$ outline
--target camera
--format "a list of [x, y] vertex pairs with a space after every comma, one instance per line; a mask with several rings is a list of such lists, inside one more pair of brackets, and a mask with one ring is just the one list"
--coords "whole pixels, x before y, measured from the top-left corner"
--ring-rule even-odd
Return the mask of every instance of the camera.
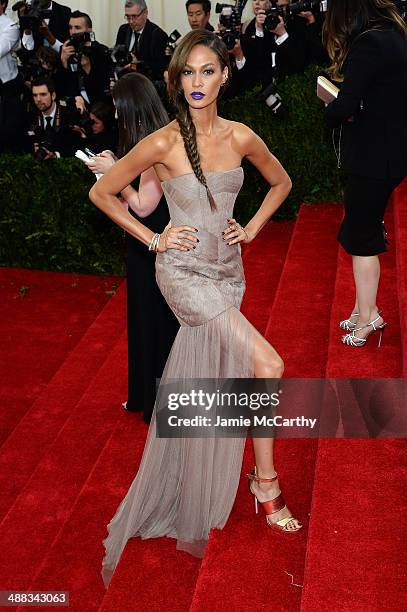
[[167, 46], [171, 49], [172, 53], [175, 49], [177, 41], [181, 38], [181, 33], [177, 30], [173, 30], [168, 37], [167, 42]]
[[50, 140], [44, 139], [39, 142], [39, 144], [38, 148], [34, 153], [34, 159], [37, 161], [43, 161], [47, 157], [48, 153], [52, 148], [52, 143]]
[[264, 29], [268, 31], [272, 31], [279, 25], [280, 21], [280, 17], [286, 18], [287, 14], [287, 7], [278, 5], [276, 0], [274, 0], [273, 4], [271, 8], [265, 11], [266, 17], [264, 24]]
[[110, 56], [116, 70], [121, 69], [125, 67], [133, 62], [133, 57], [128, 49], [127, 45], [123, 44], [119, 44], [114, 47], [110, 52]]
[[88, 44], [94, 42], [94, 36], [93, 32], [79, 32], [81, 33], [73, 34], [67, 43], [68, 46], [72, 46], [75, 50], [75, 54], [69, 57], [68, 62], [69, 67], [72, 72], [78, 72], [81, 63], [81, 59], [82, 55], [90, 56], [91, 52], [91, 48]]
[[17, 50], [17, 55], [20, 61], [20, 65], [18, 69], [21, 78], [23, 82], [30, 82], [34, 79], [41, 76], [46, 76], [46, 71], [42, 67], [40, 61], [30, 52], [23, 49]]
[[76, 102], [74, 97], [65, 97], [60, 99], [60, 106], [65, 109], [65, 114], [64, 116], [68, 127], [72, 128], [75, 126], [82, 128], [87, 136], [91, 135], [92, 132], [91, 129], [94, 122], [90, 117], [89, 112], [85, 110], [82, 114], [76, 106]]
[[299, 0], [288, 5], [281, 6], [277, 4], [277, 0], [272, 0], [272, 7], [266, 11], [266, 19], [264, 24], [264, 28], [269, 31], [273, 31], [280, 23], [280, 17], [285, 21], [291, 16], [307, 11], [311, 11], [315, 15], [321, 13], [326, 13], [328, 4], [327, 0], [319, 1], [321, 0]]
[[289, 14], [297, 14], [301, 12], [308, 11], [312, 12], [314, 14], [323, 13], [327, 13], [328, 4], [327, 0], [322, 1], [318, 0], [298, 0], [297, 2], [293, 2], [287, 7]]
[[236, 0], [235, 5], [217, 3], [216, 8], [216, 13], [220, 14], [219, 22], [222, 27], [221, 31], [219, 32], [219, 36], [223, 41], [230, 52], [235, 46], [236, 40], [240, 38], [241, 30], [241, 19], [244, 8], [248, 0]]
[[52, 138], [45, 132], [43, 128], [38, 125], [31, 128], [28, 134], [38, 145], [37, 150], [33, 153], [35, 161], [43, 161], [47, 156], [49, 151], [52, 151], [54, 143]]
[[287, 116], [288, 112], [284, 105], [283, 106], [283, 101], [277, 89], [276, 84], [272, 82], [260, 92], [255, 100], [259, 102], [264, 102], [270, 109], [276, 117], [283, 118]]
[[20, 25], [23, 30], [38, 31], [44, 19], [49, 19], [52, 11], [46, 8], [49, 4], [48, 0], [32, 0], [30, 3], [23, 0], [18, 1], [12, 7], [12, 11], [19, 11], [23, 8], [25, 8], [25, 14], [21, 15], [19, 18]]

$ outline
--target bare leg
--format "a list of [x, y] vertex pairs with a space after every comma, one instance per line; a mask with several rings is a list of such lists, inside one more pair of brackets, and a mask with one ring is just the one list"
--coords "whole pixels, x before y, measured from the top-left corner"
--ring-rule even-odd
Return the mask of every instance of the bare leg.
[[[258, 378], [281, 378], [284, 370], [284, 364], [281, 358], [272, 346], [260, 336], [256, 338], [255, 353], [255, 376]], [[276, 475], [273, 458], [274, 442], [274, 438], [253, 438], [253, 444], [258, 477], [271, 478]], [[275, 498], [279, 495], [280, 491], [278, 480], [271, 483], [252, 482], [251, 485], [253, 491], [260, 502], [268, 501]], [[269, 521], [275, 522], [292, 515], [286, 506], [279, 511], [268, 516]], [[295, 520], [295, 524], [288, 528], [294, 530], [301, 524]]]
[[[357, 320], [357, 328], [361, 328], [378, 317], [378, 309], [376, 301], [378, 288], [380, 277], [380, 265], [379, 258], [377, 255], [364, 257], [358, 256], [352, 256], [353, 268], [356, 290], [356, 300], [359, 310], [359, 316]], [[356, 336], [361, 338], [365, 337], [372, 331], [372, 327], [368, 327], [355, 333]], [[382, 324], [383, 320], [380, 316], [376, 325]]]

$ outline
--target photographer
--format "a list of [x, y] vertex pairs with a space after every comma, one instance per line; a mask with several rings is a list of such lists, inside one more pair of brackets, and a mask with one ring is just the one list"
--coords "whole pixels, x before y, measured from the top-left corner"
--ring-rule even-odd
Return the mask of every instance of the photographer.
[[13, 6], [13, 10], [17, 11], [19, 16], [22, 39], [22, 46], [28, 51], [34, 51], [43, 45], [53, 47], [58, 53], [62, 46], [62, 41], [66, 40], [68, 33], [68, 23], [71, 12], [70, 8], [59, 4], [57, 2], [49, 0], [34, 0], [30, 3], [23, 1], [18, 2]]
[[242, 94], [246, 91], [251, 89], [255, 86], [256, 82], [253, 77], [253, 70], [243, 51], [241, 40], [241, 35], [242, 27], [240, 10], [238, 6], [234, 7], [226, 6], [221, 9], [218, 24], [216, 30], [217, 35], [222, 39], [228, 49], [230, 62], [232, 71], [232, 77], [228, 86], [224, 92], [223, 97], [229, 99]]
[[94, 40], [92, 21], [88, 14], [76, 11], [71, 14], [69, 22], [69, 31], [70, 37], [63, 45], [61, 51], [61, 61], [65, 71], [65, 75], [75, 92], [76, 97], [80, 96], [83, 100], [82, 109], [88, 104], [107, 98], [110, 92], [110, 77], [113, 70], [108, 48], [100, 43]]
[[5, 13], [8, 4], [8, 0], [0, 0], [0, 152], [18, 152], [20, 139], [19, 131], [21, 124], [21, 112], [22, 112], [20, 99], [21, 85], [18, 76], [17, 60], [14, 55], [14, 51], [19, 47], [19, 32], [18, 25], [6, 16]]
[[80, 135], [75, 132], [73, 123], [75, 119], [70, 110], [62, 106], [57, 99], [54, 85], [51, 80], [45, 77], [36, 79], [32, 85], [32, 96], [36, 111], [31, 118], [27, 134], [32, 144], [34, 156], [37, 160], [44, 161], [61, 157], [73, 156], [81, 141]]
[[37, 77], [48, 77], [54, 83], [56, 92], [57, 98], [74, 95], [74, 91], [65, 78], [64, 70], [58, 53], [53, 48], [41, 46], [36, 53], [36, 58], [38, 62]]
[[162, 82], [164, 72], [168, 65], [169, 59], [166, 54], [166, 50], [168, 39], [167, 34], [157, 25], [151, 22], [148, 18], [148, 9], [145, 0], [127, 0], [125, 3], [125, 18], [128, 22], [119, 28], [116, 41], [116, 45], [124, 45], [132, 53], [134, 61], [137, 62], [137, 70], [152, 80], [158, 82]]
[[86, 147], [96, 154], [101, 153], [106, 150], [110, 150], [116, 152], [118, 141], [117, 124], [115, 118], [115, 112], [113, 104], [105, 101], [99, 101], [92, 104], [89, 109], [90, 129], [79, 128], [77, 130], [86, 142], [82, 141], [81, 146], [82, 149]]
[[287, 22], [284, 9], [289, 4], [289, 0], [278, 0], [273, 4], [268, 0], [253, 0], [253, 10], [255, 14], [255, 18], [243, 26], [242, 45], [246, 56], [253, 66], [256, 74], [256, 81], [265, 87], [274, 80], [278, 81], [291, 74], [303, 71], [305, 64], [306, 48], [305, 29], [306, 25], [303, 18], [295, 16]]

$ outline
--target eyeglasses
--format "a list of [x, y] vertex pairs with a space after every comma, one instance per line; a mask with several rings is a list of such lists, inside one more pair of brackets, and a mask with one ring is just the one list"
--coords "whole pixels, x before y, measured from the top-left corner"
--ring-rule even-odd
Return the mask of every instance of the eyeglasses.
[[139, 14], [135, 14], [129, 15], [125, 14], [124, 18], [128, 21], [133, 21], [141, 17], [145, 11], [147, 9], [143, 9]]

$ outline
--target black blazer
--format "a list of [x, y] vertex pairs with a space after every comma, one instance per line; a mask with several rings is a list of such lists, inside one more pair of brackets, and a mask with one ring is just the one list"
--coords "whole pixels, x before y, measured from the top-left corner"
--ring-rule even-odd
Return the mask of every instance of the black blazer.
[[51, 14], [49, 24], [49, 29], [60, 42], [64, 43], [69, 37], [69, 22], [71, 14], [71, 8], [61, 5], [54, 1], [53, 0]]
[[[48, 136], [50, 142], [49, 150], [59, 152], [62, 157], [72, 157], [77, 149], [82, 147], [84, 141], [79, 134], [73, 131], [70, 126], [71, 122], [69, 112], [63, 107], [59, 106], [58, 110], [59, 116], [59, 123], [57, 126], [57, 116], [55, 116], [54, 122], [52, 127], [52, 131]], [[28, 128], [29, 140], [32, 145], [39, 142], [45, 137], [45, 122], [42, 114], [35, 110], [28, 118]], [[31, 134], [35, 130], [35, 137]]]
[[[165, 53], [168, 38], [166, 33], [160, 27], [148, 20], [147, 20], [139, 41], [138, 48], [137, 59], [141, 60], [145, 63], [151, 74], [147, 74], [156, 80], [163, 80], [163, 72], [167, 69], [169, 59]], [[124, 24], [119, 28], [116, 41], [116, 45], [120, 44], [124, 44], [129, 48], [132, 35], [132, 29], [128, 24]], [[143, 68], [139, 71], [145, 72]]]
[[[69, 37], [69, 22], [71, 14], [71, 8], [59, 4], [53, 1], [48, 27], [52, 34], [63, 44]], [[44, 41], [38, 30], [34, 30], [33, 34], [34, 40], [35, 50], [42, 46]], [[23, 36], [24, 30], [20, 27], [20, 35]]]
[[[344, 80], [338, 97], [326, 108], [326, 118], [329, 127], [333, 128], [342, 125], [341, 150], [341, 164], [345, 171], [373, 178], [404, 177], [407, 173], [407, 41], [398, 31], [391, 30], [369, 30], [359, 35], [352, 44], [343, 68]], [[352, 122], [347, 120], [353, 116]]]
[[[280, 80], [288, 75], [304, 71], [305, 65], [306, 53], [305, 26], [305, 21], [299, 17], [294, 19], [286, 26], [289, 36], [287, 40], [280, 45], [275, 44], [275, 34], [266, 30], [263, 37], [256, 37], [255, 19], [244, 25], [241, 41], [242, 49], [254, 72], [256, 81], [264, 87], [270, 84], [274, 76]], [[272, 63], [272, 53], [276, 53], [276, 66], [273, 70]]]

